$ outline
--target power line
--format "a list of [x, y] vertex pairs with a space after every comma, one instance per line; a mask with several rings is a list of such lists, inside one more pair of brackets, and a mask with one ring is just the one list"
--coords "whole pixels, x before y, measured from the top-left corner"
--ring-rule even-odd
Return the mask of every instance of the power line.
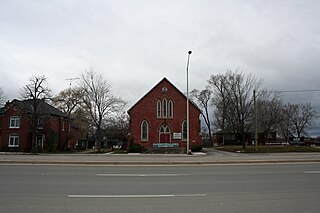
[[295, 93], [302, 92], [300, 93], [307, 92], [319, 92], [320, 90], [320, 89], [307, 89], [309, 90], [305, 89], [307, 90], [276, 90], [273, 92], [288, 93]]

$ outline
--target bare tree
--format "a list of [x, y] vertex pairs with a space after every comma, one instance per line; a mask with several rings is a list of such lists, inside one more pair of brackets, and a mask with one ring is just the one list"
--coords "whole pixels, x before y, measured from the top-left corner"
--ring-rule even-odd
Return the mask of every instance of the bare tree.
[[226, 110], [227, 112], [227, 100], [228, 102], [227, 95], [228, 97], [227, 90], [227, 83], [226, 76], [220, 74], [218, 75], [212, 75], [208, 81], [209, 85], [210, 85], [214, 95], [214, 97], [212, 100], [212, 104], [215, 108], [214, 115], [216, 128], [221, 129], [223, 133], [226, 129], [226, 127], [225, 122], [227, 118]]
[[39, 113], [39, 105], [41, 101], [44, 101], [51, 98], [51, 91], [48, 86], [47, 78], [44, 76], [34, 76], [29, 79], [29, 83], [24, 86], [21, 90], [20, 93], [21, 97], [25, 100], [30, 100], [32, 104], [31, 109], [30, 115], [31, 117], [31, 122], [32, 144], [32, 152], [38, 152], [37, 139], [37, 130], [38, 120], [41, 115]]
[[282, 136], [288, 141], [289, 141], [289, 137], [293, 135], [293, 132], [295, 132], [295, 130], [291, 122], [291, 118], [293, 117], [294, 109], [294, 108], [293, 104], [291, 104], [287, 103], [287, 104], [283, 106], [281, 114], [282, 120], [282, 121], [280, 124], [279, 131]]
[[35, 100], [46, 99], [51, 98], [51, 89], [49, 89], [48, 84], [47, 78], [44, 76], [33, 76], [29, 79], [29, 83], [24, 86], [20, 91], [20, 94], [23, 99], [30, 99]]
[[291, 125], [292, 125], [296, 134], [298, 138], [301, 137], [302, 133], [307, 135], [307, 131], [310, 127], [313, 121], [318, 115], [317, 116], [317, 111], [312, 107], [311, 103], [306, 103], [304, 104], [288, 104], [288, 106], [291, 111], [291, 116], [289, 120]]
[[116, 112], [123, 109], [126, 102], [120, 98], [113, 95], [111, 89], [111, 84], [100, 75], [91, 70], [85, 72], [81, 75], [80, 84], [81, 88], [84, 93], [84, 102], [85, 104], [93, 124], [95, 132], [94, 137], [95, 135], [96, 145], [99, 150], [101, 146], [102, 136], [102, 131], [101, 131], [106, 119]]
[[106, 129], [105, 127], [104, 132], [106, 135], [106, 139], [109, 143], [109, 141], [113, 143], [112, 145], [118, 145], [114, 143], [117, 142], [121, 142], [123, 145], [127, 140], [127, 139], [129, 131], [129, 117], [125, 111], [117, 113], [117, 115], [108, 120], [106, 124]]
[[254, 90], [258, 90], [261, 85], [263, 81], [256, 79], [254, 75], [250, 74], [246, 75], [237, 71], [235, 72], [228, 70], [225, 75], [220, 75], [212, 76], [209, 80], [209, 84], [211, 85], [214, 92], [214, 104], [216, 111], [215, 115], [218, 121], [217, 123], [220, 127], [222, 129], [226, 131], [231, 131], [240, 135], [240, 139], [243, 144], [244, 149], [246, 144], [245, 137], [246, 133], [248, 133], [252, 125], [253, 102], [252, 91]]
[[257, 115], [258, 127], [259, 131], [265, 132], [266, 137], [269, 133], [277, 131], [280, 127], [280, 126], [284, 119], [283, 113], [283, 108], [284, 106], [282, 101], [280, 97], [279, 98], [279, 93], [277, 93], [270, 91], [263, 90], [257, 98]]
[[191, 91], [191, 96], [195, 97], [200, 107], [201, 109], [202, 107], [201, 114], [207, 127], [209, 138], [210, 143], [214, 142], [213, 141], [212, 138], [212, 134], [210, 118], [209, 113], [210, 102], [212, 94], [212, 91], [208, 88], [205, 89], [200, 91], [195, 89]]

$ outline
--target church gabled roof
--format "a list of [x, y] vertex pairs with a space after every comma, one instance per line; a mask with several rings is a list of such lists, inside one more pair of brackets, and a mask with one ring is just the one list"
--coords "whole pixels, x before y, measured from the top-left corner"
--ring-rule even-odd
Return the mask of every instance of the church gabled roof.
[[[174, 89], [180, 93], [183, 97], [187, 98], [185, 94], [183, 93], [173, 84], [165, 77], [153, 87], [141, 98], [128, 110], [129, 115], [130, 113], [130, 111], [147, 96], [153, 91], [156, 87], [164, 82], [166, 82], [170, 84]], [[192, 101], [189, 98], [189, 102], [193, 105], [200, 111], [201, 111], [197, 105]]]

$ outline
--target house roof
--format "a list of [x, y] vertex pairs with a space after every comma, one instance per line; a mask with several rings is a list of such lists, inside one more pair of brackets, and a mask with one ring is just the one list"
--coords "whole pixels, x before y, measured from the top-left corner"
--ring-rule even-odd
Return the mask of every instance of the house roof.
[[[165, 77], [153, 87], [141, 98], [128, 110], [128, 112], [129, 114], [131, 110], [137, 105], [147, 96], [153, 91], [156, 87], [164, 82], [167, 82], [168, 83], [183, 96], [186, 98], [187, 98], [185, 94], [183, 93], [173, 84]], [[190, 103], [196, 107], [199, 111], [201, 111], [197, 105], [192, 101], [189, 98], [189, 103]]]
[[[66, 118], [70, 118], [70, 116], [64, 113], [63, 112], [47, 103], [43, 100], [38, 100], [38, 105], [37, 112], [41, 114], [48, 114], [52, 116], [62, 117]], [[4, 108], [4, 110], [8, 107], [12, 106], [13, 105], [17, 105], [27, 113], [31, 113], [32, 111], [33, 105], [33, 101], [32, 99], [24, 100], [21, 101], [21, 100], [14, 99], [13, 101], [7, 104]], [[10, 106], [7, 105], [9, 104]], [[1, 108], [0, 110], [1, 112]]]

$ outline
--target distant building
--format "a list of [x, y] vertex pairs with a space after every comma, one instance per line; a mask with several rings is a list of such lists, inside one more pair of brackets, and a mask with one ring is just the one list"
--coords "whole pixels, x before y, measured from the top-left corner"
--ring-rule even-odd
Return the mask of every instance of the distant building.
[[[218, 131], [220, 132], [215, 133], [214, 136], [214, 144], [219, 145], [243, 145], [243, 137], [241, 134], [237, 133]], [[277, 139], [276, 132], [271, 132], [267, 134], [263, 132], [258, 132], [258, 145], [266, 145], [270, 143], [277, 143]], [[247, 145], [253, 145], [254, 143], [255, 137], [255, 133], [251, 131], [247, 133], [246, 132], [244, 138]]]
[[[164, 78], [147, 93], [131, 108], [127, 111], [130, 117], [129, 127], [130, 137], [135, 144], [139, 144], [148, 149], [175, 148], [180, 148], [181, 150], [185, 150], [187, 143], [187, 128], [186, 105], [186, 96], [180, 91], [169, 81], [165, 78]], [[198, 146], [201, 144], [200, 125], [200, 109], [193, 103], [189, 100], [189, 117], [190, 128], [189, 135], [190, 147]]]
[[[37, 146], [39, 150], [60, 151], [68, 149], [73, 149], [80, 135], [79, 129], [72, 125], [72, 119], [66, 114], [52, 106], [41, 100], [38, 100], [38, 106], [37, 110], [38, 118], [36, 130]], [[11, 102], [7, 102], [5, 106], [0, 109], [0, 151], [20, 151], [29, 152], [32, 148], [32, 123], [31, 119], [33, 102], [30, 100], [19, 101], [21, 100], [14, 100]]]

